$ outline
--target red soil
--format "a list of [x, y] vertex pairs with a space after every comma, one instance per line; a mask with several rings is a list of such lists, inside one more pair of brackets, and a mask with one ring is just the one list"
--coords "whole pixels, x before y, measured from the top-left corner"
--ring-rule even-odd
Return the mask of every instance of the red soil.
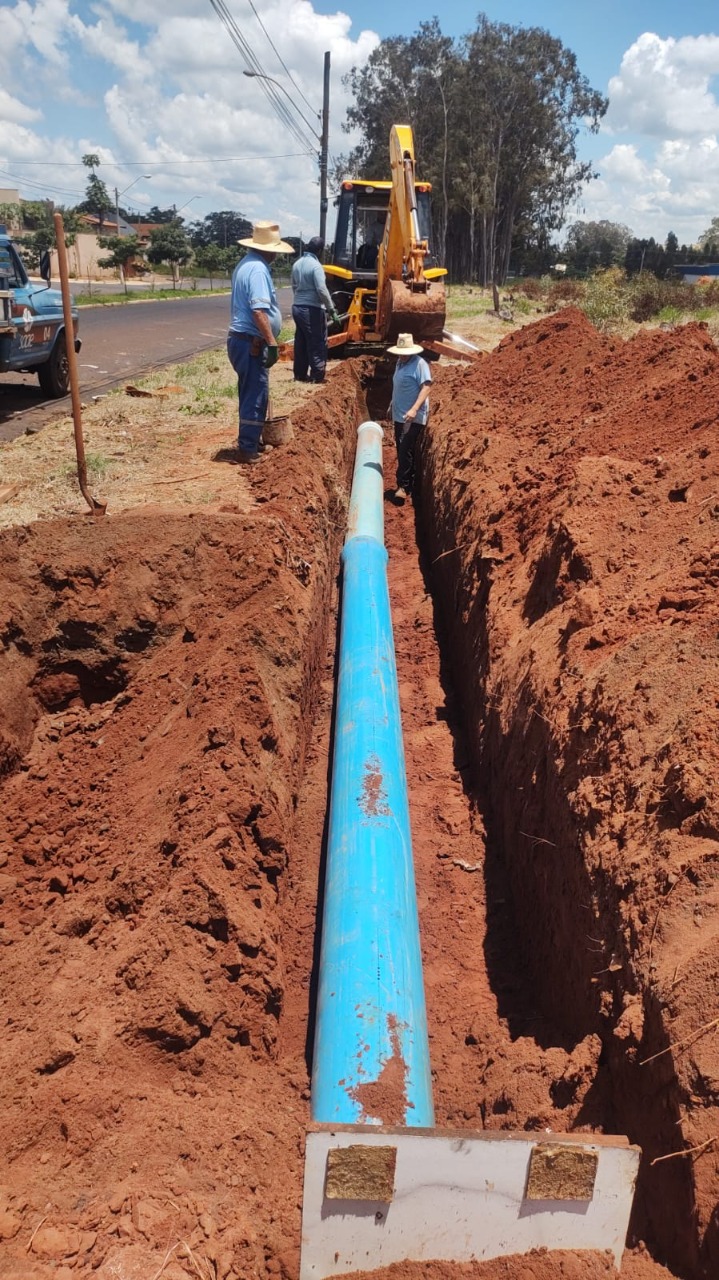
[[542, 1011], [571, 1043], [586, 1045], [579, 1071], [584, 1100], [645, 1149], [635, 1225], [684, 1276], [719, 1272], [716, 1121], [719, 1098], [719, 1046], [716, 1038], [719, 906], [718, 673], [719, 473], [718, 469], [719, 355], [702, 326], [643, 334], [627, 344], [600, 338], [579, 312], [569, 310], [511, 336], [481, 366], [440, 371], [426, 447], [423, 510], [443, 625], [458, 672], [468, 672], [463, 707], [472, 755], [487, 795], [490, 844], [507, 870], [517, 913], [517, 940], [530, 967]]
[[[248, 515], [157, 512], [33, 526], [0, 535], [0, 823], [0, 1000], [6, 1033], [0, 1045], [0, 1141], [6, 1157], [0, 1192], [0, 1274], [13, 1280], [142, 1279], [296, 1280], [319, 864], [326, 800], [336, 574], [354, 422], [363, 409], [354, 371], [338, 370], [295, 424], [296, 442], [271, 455], [251, 476], [257, 504]], [[648, 1153], [632, 1240], [647, 1235], [683, 1278], [711, 1274], [714, 1149], [650, 1166], [652, 1158], [706, 1141], [716, 1130], [716, 1066], [711, 1035], [690, 1036], [715, 1016], [716, 678], [717, 473], [713, 462], [719, 359], [701, 327], [611, 345], [572, 311], [517, 334], [474, 369], [438, 369], [425, 454], [421, 529], [426, 579], [418, 568], [412, 508], [387, 509], [387, 546], [408, 771], [437, 1119], [451, 1126], [628, 1132]], [[389, 1268], [386, 1277], [432, 1280], [590, 1280], [612, 1274], [604, 1257], [550, 1254], [458, 1267]], [[621, 1274], [632, 1280], [659, 1280], [667, 1273], [640, 1248], [628, 1253]], [[640, 1060], [689, 1034], [689, 1047], [640, 1068]]]

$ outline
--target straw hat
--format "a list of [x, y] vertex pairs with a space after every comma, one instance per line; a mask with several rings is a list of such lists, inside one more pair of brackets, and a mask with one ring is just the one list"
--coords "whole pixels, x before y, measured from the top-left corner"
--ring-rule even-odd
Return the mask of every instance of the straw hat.
[[392, 354], [408, 356], [422, 353], [423, 348], [414, 342], [412, 334], [406, 333], [400, 333], [397, 340], [397, 344], [387, 349], [388, 353]]
[[258, 221], [253, 224], [252, 238], [241, 239], [237, 242], [243, 246], [266, 252], [279, 253], [294, 253], [294, 247], [280, 239], [280, 229], [278, 223], [267, 221]]

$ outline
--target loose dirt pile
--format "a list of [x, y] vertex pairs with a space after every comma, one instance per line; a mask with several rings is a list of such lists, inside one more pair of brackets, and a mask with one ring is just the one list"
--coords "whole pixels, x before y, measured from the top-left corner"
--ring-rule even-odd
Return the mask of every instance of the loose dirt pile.
[[[719, 486], [719, 354], [701, 325], [643, 334], [625, 344], [600, 337], [580, 313], [571, 309], [509, 337], [478, 366], [439, 372], [425, 456], [421, 511], [446, 640], [463, 683], [464, 723], [487, 800], [488, 875], [495, 855], [508, 871], [518, 925], [516, 941], [531, 969], [542, 1012], [575, 1043], [597, 1046], [593, 1062], [585, 1056], [582, 1109], [600, 1099], [605, 1118], [645, 1149], [635, 1226], [682, 1275], [716, 1275], [719, 1265], [717, 1222], [719, 1063], [717, 1007], [719, 904], [718, 676]], [[517, 1123], [517, 1108], [510, 1097], [507, 1120]], [[566, 1096], [560, 1084], [552, 1090], [555, 1104]]]

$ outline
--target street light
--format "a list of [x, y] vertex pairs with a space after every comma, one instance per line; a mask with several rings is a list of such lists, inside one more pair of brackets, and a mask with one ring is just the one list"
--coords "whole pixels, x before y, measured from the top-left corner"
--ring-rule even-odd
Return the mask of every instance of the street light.
[[116, 232], [119, 238], [121, 234], [119, 220], [119, 197], [128, 191], [138, 182], [144, 179], [147, 180], [154, 176], [149, 174], [139, 175], [127, 188], [119, 192], [117, 187], [114, 188], [115, 200], [116, 222]]
[[181, 206], [179, 210], [173, 205], [174, 216], [176, 219], [180, 212], [185, 208], [193, 201], [199, 198], [199, 195], [195, 195], [192, 197]]
[[320, 175], [320, 236], [324, 241], [326, 234], [326, 225], [328, 204], [327, 191], [328, 149], [330, 62], [330, 61], [330, 51], [324, 53], [323, 111], [318, 114], [321, 121], [321, 135], [316, 131], [296, 105], [291, 96], [281, 83], [269, 76], [259, 72], [246, 70], [242, 73], [249, 78], [257, 78], [273, 84], [283, 92], [290, 102], [294, 110], [298, 110], [301, 117], [320, 145], [319, 161]]

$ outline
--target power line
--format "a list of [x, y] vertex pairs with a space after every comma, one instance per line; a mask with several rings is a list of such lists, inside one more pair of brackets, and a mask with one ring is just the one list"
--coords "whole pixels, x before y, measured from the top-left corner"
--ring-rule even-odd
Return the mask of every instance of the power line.
[[252, 0], [248, 0], [251, 8], [260, 26], [268, 40], [281, 65], [287, 74], [290, 81], [310, 110], [314, 111], [313, 106], [308, 100], [299, 86], [296, 82], [273, 42], [258, 13]]
[[34, 182], [22, 176], [15, 175], [0, 168], [0, 174], [24, 185], [39, 189], [44, 191], [49, 190], [61, 194], [76, 196], [83, 194], [77, 190], [64, 189], [47, 184]]
[[[305, 148], [307, 154], [314, 154], [315, 145], [306, 135], [301, 126], [289, 110], [277, 88], [267, 76], [258, 57], [244, 36], [223, 0], [210, 0], [210, 4], [222, 22], [249, 69], [257, 75], [263, 91], [279, 119], [292, 134], [298, 143]], [[307, 123], [300, 110], [287, 92], [287, 98], [305, 124]]]
[[[159, 166], [183, 164], [219, 163], [245, 161], [260, 161], [298, 157], [306, 155], [306, 150], [298, 153], [285, 153], [269, 155], [229, 156], [213, 156], [209, 155], [192, 158], [174, 158], [163, 160], [127, 160], [121, 159], [101, 162], [110, 167], [119, 168], [139, 165], [144, 166]], [[59, 167], [84, 167], [82, 162], [68, 162], [32, 160], [17, 161], [17, 165], [33, 165]]]

